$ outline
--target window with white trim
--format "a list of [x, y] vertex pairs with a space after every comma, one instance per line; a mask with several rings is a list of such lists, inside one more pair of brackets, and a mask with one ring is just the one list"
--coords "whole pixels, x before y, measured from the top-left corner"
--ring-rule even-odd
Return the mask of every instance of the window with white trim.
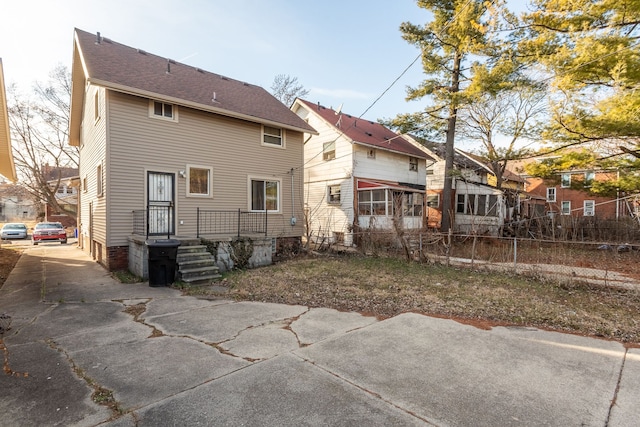
[[102, 164], [98, 164], [96, 169], [96, 173], [97, 193], [98, 197], [103, 195], [103, 171]]
[[585, 200], [583, 203], [583, 215], [586, 216], [594, 216], [595, 214], [595, 201], [593, 200]]
[[338, 183], [338, 185], [329, 185], [327, 188], [327, 200], [329, 204], [339, 204], [341, 200], [341, 187]]
[[591, 187], [592, 184], [595, 179], [595, 172], [591, 171], [587, 171], [589, 172], [585, 172], [585, 175], [584, 186], [587, 188]]
[[382, 216], [391, 215], [392, 211], [392, 203], [390, 195], [388, 191], [384, 189], [376, 189], [374, 190], [362, 190], [358, 191], [358, 211], [360, 215], [373, 215]]
[[262, 130], [263, 137], [262, 139], [263, 145], [282, 147], [284, 147], [283, 129], [279, 128], [263, 125]]
[[561, 204], [561, 215], [570, 215], [571, 213], [571, 201], [562, 201]]
[[569, 173], [562, 173], [561, 176], [561, 187], [563, 188], [567, 188], [571, 186], [571, 174]]
[[187, 165], [187, 196], [192, 197], [212, 197], [212, 183], [213, 171], [211, 167], [190, 165]]
[[154, 100], [149, 100], [149, 117], [156, 118], [171, 121], [177, 121], [177, 107], [172, 104]]
[[328, 142], [323, 144], [323, 160], [327, 161], [335, 159], [336, 155], [335, 146], [335, 141], [331, 142]]
[[556, 188], [554, 187], [548, 187], [547, 189], [547, 193], [546, 198], [547, 202], [555, 202], [556, 200]]
[[94, 96], [94, 121], [97, 122], [100, 118], [100, 112], [99, 95], [99, 91], [96, 91], [96, 92]]
[[456, 197], [456, 213], [469, 215], [488, 216], [498, 216], [498, 195], [458, 194]]
[[250, 178], [250, 211], [260, 211], [279, 212], [280, 200], [280, 180], [274, 180], [255, 178]]
[[410, 157], [409, 160], [409, 170], [412, 171], [418, 171], [418, 159], [415, 157]]
[[423, 212], [424, 195], [421, 193], [412, 193], [408, 192], [403, 194], [403, 215], [407, 217], [421, 217]]

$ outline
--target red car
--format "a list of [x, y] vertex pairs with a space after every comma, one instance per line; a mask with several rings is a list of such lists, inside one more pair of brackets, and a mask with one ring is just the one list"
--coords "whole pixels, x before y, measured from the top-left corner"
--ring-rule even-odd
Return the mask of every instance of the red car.
[[58, 241], [62, 244], [67, 244], [67, 236], [66, 231], [60, 222], [42, 222], [35, 225], [34, 230], [32, 234], [32, 241], [33, 245], [37, 245], [39, 242]]

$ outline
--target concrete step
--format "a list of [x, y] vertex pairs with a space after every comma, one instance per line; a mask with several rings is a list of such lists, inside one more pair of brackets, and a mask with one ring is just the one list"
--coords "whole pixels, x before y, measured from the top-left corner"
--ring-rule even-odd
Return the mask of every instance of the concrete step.
[[214, 256], [207, 252], [202, 253], [185, 253], [177, 255], [177, 262], [179, 263], [193, 261], [210, 261], [215, 262]]
[[188, 258], [177, 262], [181, 269], [189, 269], [203, 267], [217, 266], [217, 265], [212, 258], [202, 258], [194, 259]]
[[206, 250], [207, 247], [204, 245], [191, 245], [187, 246], [179, 246], [178, 249], [178, 254], [191, 253], [205, 252], [208, 253]]
[[220, 279], [221, 276], [218, 274], [214, 275], [200, 276], [196, 277], [190, 278], [185, 278], [179, 279], [183, 282], [191, 285], [202, 284], [206, 284], [216, 280]]
[[221, 277], [216, 261], [212, 254], [206, 251], [206, 246], [202, 245], [192, 245], [178, 248], [177, 262], [178, 272], [178, 279], [184, 283], [193, 284], [200, 284], [210, 282]]

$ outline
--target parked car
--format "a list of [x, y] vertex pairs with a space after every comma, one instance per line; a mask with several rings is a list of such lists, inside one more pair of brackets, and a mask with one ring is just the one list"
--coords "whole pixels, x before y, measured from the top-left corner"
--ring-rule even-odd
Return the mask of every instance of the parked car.
[[37, 245], [40, 242], [54, 241], [58, 241], [62, 244], [67, 244], [67, 236], [66, 231], [60, 222], [42, 222], [35, 225], [34, 230], [32, 234], [32, 241], [33, 245]]
[[27, 238], [27, 226], [23, 223], [7, 223], [2, 227], [1, 232], [1, 239], [23, 239]]

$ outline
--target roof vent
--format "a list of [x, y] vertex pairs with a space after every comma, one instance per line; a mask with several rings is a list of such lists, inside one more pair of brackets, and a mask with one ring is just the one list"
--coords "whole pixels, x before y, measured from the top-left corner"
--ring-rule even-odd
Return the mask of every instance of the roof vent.
[[176, 64], [176, 61], [172, 59], [168, 59], [168, 62], [172, 64]]
[[369, 132], [365, 132], [365, 134], [371, 137], [372, 135], [373, 137], [372, 133]]
[[100, 32], [97, 32], [96, 37], [96, 42], [94, 43], [99, 44], [101, 43], [101, 37]]
[[200, 73], [204, 73], [205, 72], [201, 69], [197, 67], [195, 67], [195, 70]]
[[137, 52], [140, 54], [145, 55], [147, 54], [146, 51], [145, 51], [141, 49], [137, 49]]
[[169, 74], [170, 74], [171, 70], [170, 68], [171, 64], [170, 60], [168, 60], [167, 63], [167, 68], [166, 73]]

